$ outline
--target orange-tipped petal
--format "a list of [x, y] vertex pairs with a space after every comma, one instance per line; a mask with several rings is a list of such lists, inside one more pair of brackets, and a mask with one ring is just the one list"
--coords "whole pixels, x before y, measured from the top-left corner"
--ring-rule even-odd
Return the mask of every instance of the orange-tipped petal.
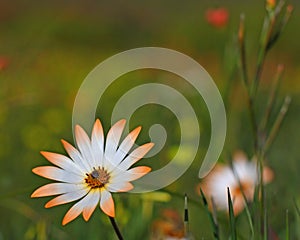
[[57, 167], [51, 166], [42, 166], [32, 169], [32, 172], [36, 174], [45, 178], [70, 183], [81, 183], [83, 180], [82, 176], [80, 176], [76, 174], [71, 173]]
[[82, 210], [82, 207], [77, 205], [76, 203], [75, 205], [71, 207], [65, 215], [62, 221], [62, 225], [66, 225], [68, 223], [72, 221], [81, 214]]
[[64, 183], [52, 183], [42, 186], [34, 191], [31, 196], [32, 198], [37, 197], [42, 197], [55, 195], [62, 194], [69, 192], [75, 191], [83, 188], [81, 187], [83, 186], [79, 185]]
[[121, 171], [116, 174], [113, 178], [114, 183], [127, 182], [125, 181], [129, 182], [137, 179], [143, 176], [152, 170], [150, 169], [152, 168], [145, 166], [140, 166], [128, 170], [124, 172], [125, 171], [121, 172]]
[[133, 185], [129, 182], [118, 182], [116, 183], [111, 183], [106, 187], [108, 191], [113, 192], [127, 192], [133, 189]]
[[147, 143], [137, 148], [133, 151], [120, 163], [119, 168], [122, 169], [126, 170], [135, 163], [145, 156], [151, 149], [154, 145], [154, 143]]
[[76, 125], [75, 128], [75, 134], [76, 142], [81, 154], [85, 160], [91, 168], [95, 166], [95, 161], [94, 157], [92, 153], [91, 144], [91, 142], [87, 134], [83, 129], [83, 128], [78, 125]]
[[99, 202], [100, 198], [100, 192], [97, 190], [91, 192], [85, 197], [86, 202], [85, 206], [83, 210], [83, 217], [85, 221], [88, 221], [94, 211], [96, 207]]
[[60, 154], [49, 152], [41, 151], [40, 153], [49, 161], [55, 165], [66, 170], [74, 173], [79, 175], [83, 173], [83, 170], [76, 165], [72, 160], [65, 156]]
[[132, 181], [137, 179], [140, 178], [145, 175], [151, 171], [151, 168], [146, 166], [138, 166], [140, 167], [136, 167], [131, 169], [127, 171], [131, 176], [129, 178], [130, 180], [128, 181]]
[[133, 168], [127, 171], [130, 173], [134, 175], [138, 175], [142, 176], [150, 172], [151, 170], [151, 168], [147, 166], [140, 166]]
[[64, 225], [75, 219], [77, 217], [82, 213], [83, 213], [83, 216], [86, 221], [89, 219], [94, 210], [96, 206], [99, 201], [100, 195], [99, 191], [93, 191], [95, 192], [91, 192], [84, 197], [72, 207], [70, 208], [64, 217], [62, 223], [62, 225]]
[[104, 143], [104, 137], [103, 128], [99, 119], [97, 119], [95, 123], [92, 131], [91, 144], [93, 151], [96, 163], [96, 165], [98, 165], [102, 166], [103, 164]]
[[119, 147], [113, 160], [115, 165], [118, 165], [124, 158], [128, 153], [134, 144], [141, 130], [141, 127], [138, 127], [134, 129], [134, 130], [130, 132], [122, 142]]
[[61, 195], [57, 197], [56, 197], [45, 204], [45, 208], [48, 208], [59, 205], [71, 202], [79, 199], [86, 195], [88, 192], [89, 191], [85, 188], [84, 188], [77, 191], [71, 192]]
[[107, 158], [108, 159], [112, 159], [115, 154], [118, 147], [121, 136], [126, 123], [126, 121], [124, 118], [113, 125], [110, 129], [107, 135], [106, 143], [105, 148], [105, 155]]
[[112, 199], [111, 193], [104, 189], [102, 189], [101, 192], [100, 207], [105, 214], [111, 217], [115, 217], [115, 210], [113, 198]]
[[64, 147], [68, 154], [77, 165], [84, 170], [88, 172], [92, 169], [90, 167], [87, 162], [88, 161], [84, 161], [80, 153], [76, 148], [66, 141], [62, 139], [61, 141]]
[[98, 143], [102, 151], [105, 149], [103, 149], [104, 147], [104, 137], [103, 128], [101, 123], [99, 119], [98, 118], [95, 122], [92, 132], [92, 138], [91, 136], [92, 141], [93, 141]]

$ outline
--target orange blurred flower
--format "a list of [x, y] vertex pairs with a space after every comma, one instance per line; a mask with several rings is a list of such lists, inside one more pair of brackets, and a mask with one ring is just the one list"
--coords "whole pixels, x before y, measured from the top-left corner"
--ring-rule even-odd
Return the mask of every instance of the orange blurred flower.
[[111, 217], [115, 216], [114, 202], [112, 197], [111, 192], [125, 192], [130, 190], [134, 187], [130, 182], [139, 178], [148, 173], [151, 169], [145, 166], [140, 166], [129, 169], [132, 165], [138, 161], [153, 147], [153, 143], [147, 143], [135, 149], [129, 153], [142, 127], [138, 127], [131, 132], [127, 136], [119, 146], [119, 143], [126, 121], [120, 120], [112, 126], [108, 133], [104, 149], [104, 138], [103, 129], [100, 121], [98, 118], [93, 127], [91, 139], [81, 127], [77, 125], [75, 128], [75, 136], [78, 150], [66, 141], [62, 140], [64, 147], [69, 155], [69, 157], [60, 154], [48, 152], [41, 152], [42, 155], [53, 164], [57, 166], [43, 166], [34, 168], [32, 171], [36, 174], [46, 178], [58, 181], [58, 182], [48, 184], [39, 188], [32, 193], [31, 197], [39, 197], [59, 195], [46, 203], [45, 208], [80, 200], [71, 207], [64, 217], [62, 223], [64, 225], [75, 219], [82, 213], [84, 220], [88, 221], [98, 204], [104, 213]]
[[217, 28], [221, 28], [226, 26], [228, 22], [229, 18], [229, 14], [227, 9], [222, 7], [221, 8], [209, 9], [206, 10], [205, 14], [205, 18], [208, 23], [213, 26]]
[[184, 236], [184, 224], [182, 218], [178, 213], [177, 211], [170, 209], [164, 209], [162, 213], [162, 218], [153, 222], [152, 229], [153, 235], [151, 239], [156, 240], [160, 239], [161, 240], [171, 239], [176, 240], [185, 239]]
[[[233, 207], [235, 215], [237, 215], [244, 209], [245, 205], [243, 194], [243, 192], [248, 202], [253, 200], [255, 188], [258, 184], [258, 179], [259, 175], [257, 169], [257, 164], [255, 160], [249, 161], [243, 152], [236, 152], [233, 159], [232, 167], [222, 164], [217, 164], [213, 170], [209, 174], [199, 185], [197, 190], [199, 191], [201, 188], [205, 195], [210, 201], [210, 207], [213, 207], [211, 202], [212, 198], [217, 209], [222, 210], [228, 210], [227, 186], [229, 187], [230, 193], [233, 200]], [[264, 167], [263, 174], [263, 181], [265, 184], [271, 182], [274, 176], [273, 172], [269, 167]]]
[[276, 0], [266, 0], [266, 8], [269, 10], [273, 10], [275, 8], [276, 4]]

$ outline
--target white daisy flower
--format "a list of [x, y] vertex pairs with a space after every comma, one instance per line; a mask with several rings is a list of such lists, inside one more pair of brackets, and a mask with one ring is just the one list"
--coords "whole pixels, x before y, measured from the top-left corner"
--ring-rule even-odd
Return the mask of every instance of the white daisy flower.
[[142, 127], [138, 127], [128, 134], [123, 141], [119, 144], [122, 133], [126, 123], [126, 120], [121, 120], [114, 124], [108, 132], [106, 142], [104, 140], [103, 128], [99, 119], [97, 119], [94, 125], [90, 139], [84, 130], [78, 124], [75, 128], [75, 137], [78, 149], [62, 139], [62, 143], [69, 157], [60, 154], [49, 152], [40, 152], [46, 159], [56, 166], [44, 166], [36, 167], [32, 171], [36, 174], [59, 182], [50, 183], [39, 188], [32, 193], [31, 197], [39, 197], [59, 195], [46, 203], [45, 207], [48, 208], [78, 200], [80, 200], [70, 208], [64, 217], [62, 223], [64, 225], [75, 219], [82, 213], [84, 220], [88, 221], [99, 202], [100, 207], [105, 214], [111, 217], [115, 217], [115, 210], [114, 203], [111, 192], [126, 192], [134, 188], [130, 182], [139, 178], [151, 171], [151, 168], [144, 166], [140, 166], [129, 169], [132, 165], [138, 161], [153, 147], [154, 143], [148, 143], [138, 147], [130, 152]]
[[[228, 210], [228, 205], [227, 188], [229, 188], [232, 200], [233, 200], [233, 206], [234, 214], [237, 215], [244, 209], [245, 203], [243, 193], [248, 201], [252, 201], [254, 196], [255, 188], [258, 184], [258, 180], [259, 178], [257, 168], [257, 164], [255, 160], [249, 161], [245, 155], [241, 152], [237, 152], [233, 158], [232, 167], [222, 164], [217, 164], [215, 167], [204, 180], [200, 183], [199, 188], [201, 188], [206, 198], [210, 200], [210, 207], [212, 207], [211, 198], [218, 210]], [[269, 183], [273, 178], [273, 173], [271, 169], [267, 167], [264, 167], [263, 174], [263, 180], [264, 184]]]

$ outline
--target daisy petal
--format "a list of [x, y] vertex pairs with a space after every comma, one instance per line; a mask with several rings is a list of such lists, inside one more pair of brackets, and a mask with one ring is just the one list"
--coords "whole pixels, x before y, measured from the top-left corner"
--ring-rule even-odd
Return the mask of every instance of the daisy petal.
[[72, 160], [65, 156], [60, 154], [49, 152], [41, 151], [41, 154], [49, 161], [55, 165], [69, 172], [72, 172], [78, 175], [84, 174], [84, 171], [75, 164]]
[[129, 191], [133, 189], [133, 185], [129, 182], [124, 181], [126, 182], [111, 183], [106, 187], [108, 191], [113, 192], [125, 192]]
[[[116, 152], [121, 136], [126, 123], [126, 120], [123, 119], [114, 124], [109, 131], [107, 135], [106, 143], [105, 148], [105, 156], [107, 160], [111, 161], [113, 158]], [[116, 165], [115, 163], [112, 164]]]
[[95, 123], [92, 131], [91, 144], [95, 159], [95, 162], [97, 166], [102, 166], [103, 162], [104, 144], [104, 137], [103, 128], [99, 119], [97, 119]]
[[83, 217], [85, 221], [88, 221], [95, 209], [100, 199], [100, 193], [97, 189], [96, 191], [92, 191], [83, 199], [85, 202], [85, 206], [83, 210]]
[[117, 183], [125, 181], [132, 181], [137, 179], [140, 178], [152, 170], [151, 169], [150, 167], [143, 166], [140, 166], [133, 168], [123, 172], [117, 172], [119, 173], [115, 175], [113, 179], [114, 182]]
[[75, 128], [75, 134], [76, 142], [80, 151], [80, 152], [84, 159], [88, 163], [91, 168], [94, 167], [95, 167], [95, 162], [93, 154], [92, 155], [91, 143], [89, 138], [85, 131], [78, 125], [76, 125]]
[[72, 173], [54, 166], [40, 166], [42, 167], [37, 167], [31, 170], [34, 172], [34, 173], [45, 178], [46, 178], [63, 182], [70, 183], [82, 183], [83, 181], [83, 177]]
[[136, 139], [139, 134], [141, 130], [141, 127], [137, 127], [137, 128], [133, 130], [133, 131], [129, 133], [120, 145], [115, 155], [113, 160], [114, 164], [119, 165], [119, 164], [124, 158], [128, 153], [134, 144]]
[[85, 187], [83, 188], [73, 192], [69, 192], [54, 198], [55, 199], [53, 199], [46, 203], [45, 208], [48, 208], [59, 205], [71, 202], [79, 199], [86, 195], [88, 192], [88, 191]]
[[145, 156], [151, 149], [154, 145], [153, 143], [147, 143], [137, 148], [133, 151], [122, 161], [118, 167], [119, 168], [125, 170], [126, 170], [135, 163]]
[[83, 210], [84, 205], [82, 204], [84, 204], [83, 199], [82, 200], [73, 205], [68, 211], [65, 215], [62, 221], [62, 225], [65, 225], [73, 220], [80, 215]]
[[100, 203], [100, 207], [105, 214], [111, 217], [114, 217], [115, 215], [115, 213], [114, 202], [110, 192], [109, 192], [103, 188], [102, 190], [101, 188], [101, 196]]
[[82, 189], [84, 187], [81, 185], [65, 183], [51, 183], [43, 186], [42, 186], [34, 191], [31, 196], [32, 197], [40, 197], [49, 196], [67, 193], [67, 192], [71, 192]]
[[85, 171], [88, 172], [90, 172], [92, 168], [91, 169], [87, 162], [87, 161], [84, 160], [81, 155], [79, 151], [69, 143], [67, 141], [63, 140], [61, 140], [62, 143], [64, 147], [68, 154], [77, 165]]

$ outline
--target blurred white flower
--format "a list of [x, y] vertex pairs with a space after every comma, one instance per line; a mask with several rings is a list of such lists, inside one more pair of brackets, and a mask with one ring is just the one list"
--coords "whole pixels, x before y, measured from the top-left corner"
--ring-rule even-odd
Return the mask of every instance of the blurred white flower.
[[[237, 152], [234, 156], [232, 166], [233, 167], [222, 164], [217, 164], [213, 170], [209, 174], [199, 185], [198, 191], [201, 188], [204, 194], [209, 201], [210, 207], [212, 207], [212, 199], [217, 209], [222, 210], [228, 210], [227, 188], [229, 188], [231, 196], [233, 203], [234, 214], [236, 215], [240, 213], [245, 207], [245, 203], [243, 193], [247, 201], [252, 201], [254, 196], [255, 188], [258, 184], [259, 175], [257, 169], [257, 164], [256, 160], [249, 161], [245, 155], [245, 154], [241, 152]], [[273, 171], [269, 168], [265, 166], [263, 172], [263, 180], [264, 184], [269, 183], [273, 178]]]

